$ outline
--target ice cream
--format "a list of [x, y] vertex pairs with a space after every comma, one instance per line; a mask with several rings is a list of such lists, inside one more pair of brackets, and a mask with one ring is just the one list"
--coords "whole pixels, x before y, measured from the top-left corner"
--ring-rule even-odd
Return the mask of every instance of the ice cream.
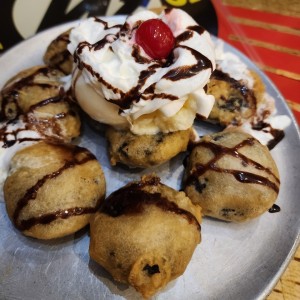
[[[214, 103], [214, 97], [205, 93], [204, 88], [208, 81], [215, 66], [215, 56], [214, 47], [209, 34], [186, 13], [179, 9], [166, 9], [159, 16], [151, 11], [141, 11], [128, 17], [124, 24], [92, 18], [83, 21], [71, 31], [68, 49], [73, 55], [76, 64], [73, 73], [72, 85], [75, 96], [79, 104], [88, 115], [95, 120], [119, 128], [129, 128], [134, 134], [155, 134], [159, 132], [170, 132], [187, 129], [191, 127], [197, 114], [208, 117]], [[175, 45], [167, 59], [152, 59], [136, 41], [136, 31], [145, 20], [160, 19], [170, 28], [175, 39]]]

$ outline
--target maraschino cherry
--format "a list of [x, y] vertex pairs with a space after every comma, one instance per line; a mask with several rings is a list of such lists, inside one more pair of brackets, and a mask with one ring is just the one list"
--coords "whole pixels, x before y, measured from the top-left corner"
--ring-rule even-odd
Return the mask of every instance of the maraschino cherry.
[[159, 19], [150, 19], [143, 22], [138, 28], [136, 32], [136, 43], [141, 46], [144, 50], [151, 58], [156, 59], [162, 59], [167, 58], [173, 48], [175, 43], [175, 39], [170, 28], [164, 22]]

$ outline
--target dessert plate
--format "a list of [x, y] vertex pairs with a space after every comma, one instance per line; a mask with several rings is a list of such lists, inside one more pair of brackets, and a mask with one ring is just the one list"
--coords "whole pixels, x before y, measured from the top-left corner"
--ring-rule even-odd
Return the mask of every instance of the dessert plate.
[[[171, 283], [162, 291], [156, 295], [153, 299], [191, 299], [264, 299], [271, 291], [290, 260], [299, 244], [300, 236], [300, 205], [299, 201], [300, 189], [300, 161], [299, 157], [300, 145], [298, 126], [280, 93], [268, 78], [244, 55], [229, 45], [225, 43], [225, 50], [230, 51], [239, 56], [246, 64], [263, 78], [269, 94], [275, 98], [278, 114], [288, 115], [292, 120], [292, 124], [285, 130], [286, 136], [271, 152], [278, 166], [281, 177], [281, 188], [277, 203], [282, 208], [278, 214], [266, 213], [260, 217], [244, 224], [233, 224], [205, 218], [202, 224], [202, 242], [197, 248], [189, 265], [183, 275]], [[67, 238], [51, 241], [41, 241], [25, 237], [14, 228], [7, 216], [3, 198], [0, 202], [0, 299], [103, 299], [141, 299], [134, 289], [125, 285], [115, 283], [107, 272], [88, 257], [89, 239], [87, 228]], [[161, 177], [162, 182], [176, 189], [180, 188], [183, 166], [184, 153], [164, 165], [142, 171], [131, 170], [119, 167], [111, 168], [107, 157], [105, 140], [101, 134], [90, 129], [85, 123], [79, 144], [88, 148], [95, 154], [102, 165], [107, 179], [107, 195], [130, 181], [139, 179], [142, 174], [154, 172]], [[59, 34], [78, 23], [70, 22], [47, 30], [19, 44], [0, 57], [0, 88], [11, 77], [21, 70], [34, 65], [42, 64], [42, 57], [48, 44]], [[196, 122], [195, 127], [200, 134], [216, 131], [215, 127]], [[111, 18], [124, 22], [124, 16], [116, 16]]]

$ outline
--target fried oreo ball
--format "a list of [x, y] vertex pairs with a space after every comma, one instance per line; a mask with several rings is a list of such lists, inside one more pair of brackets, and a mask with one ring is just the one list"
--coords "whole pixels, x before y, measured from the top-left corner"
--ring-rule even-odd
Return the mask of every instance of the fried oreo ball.
[[101, 167], [94, 155], [84, 148], [72, 145], [60, 144], [54, 145], [43, 142], [39, 142], [22, 150], [18, 151], [12, 159], [9, 174], [4, 184], [4, 196], [7, 212], [9, 217], [17, 229], [21, 231], [24, 235], [40, 239], [50, 239], [62, 237], [76, 232], [88, 224], [91, 216], [98, 208], [105, 195], [106, 188], [104, 175]]
[[90, 227], [91, 232], [90, 249], [90, 256], [110, 273], [116, 281], [126, 283], [132, 286], [146, 298], [151, 296], [164, 287], [167, 283], [181, 275], [185, 270], [200, 239], [200, 232], [201, 210], [199, 206], [193, 204], [183, 192], [179, 192], [161, 183], [159, 178], [152, 175], [142, 177], [141, 181], [131, 183], [113, 193], [107, 198], [98, 212], [92, 217]]
[[263, 145], [251, 135], [241, 132], [235, 131], [227, 131], [203, 137], [192, 150], [187, 162], [184, 181], [184, 189], [189, 198], [196, 204], [200, 205], [204, 215], [228, 221], [242, 222], [257, 217], [265, 212], [272, 207], [278, 195], [280, 184], [278, 169], [267, 147]]

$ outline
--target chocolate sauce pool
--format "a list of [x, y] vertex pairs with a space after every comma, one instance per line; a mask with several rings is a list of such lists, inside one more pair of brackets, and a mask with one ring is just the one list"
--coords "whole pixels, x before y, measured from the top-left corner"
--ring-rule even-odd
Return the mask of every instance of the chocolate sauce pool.
[[281, 211], [281, 209], [278, 205], [274, 204], [273, 205], [268, 211], [270, 213], [276, 213]]

